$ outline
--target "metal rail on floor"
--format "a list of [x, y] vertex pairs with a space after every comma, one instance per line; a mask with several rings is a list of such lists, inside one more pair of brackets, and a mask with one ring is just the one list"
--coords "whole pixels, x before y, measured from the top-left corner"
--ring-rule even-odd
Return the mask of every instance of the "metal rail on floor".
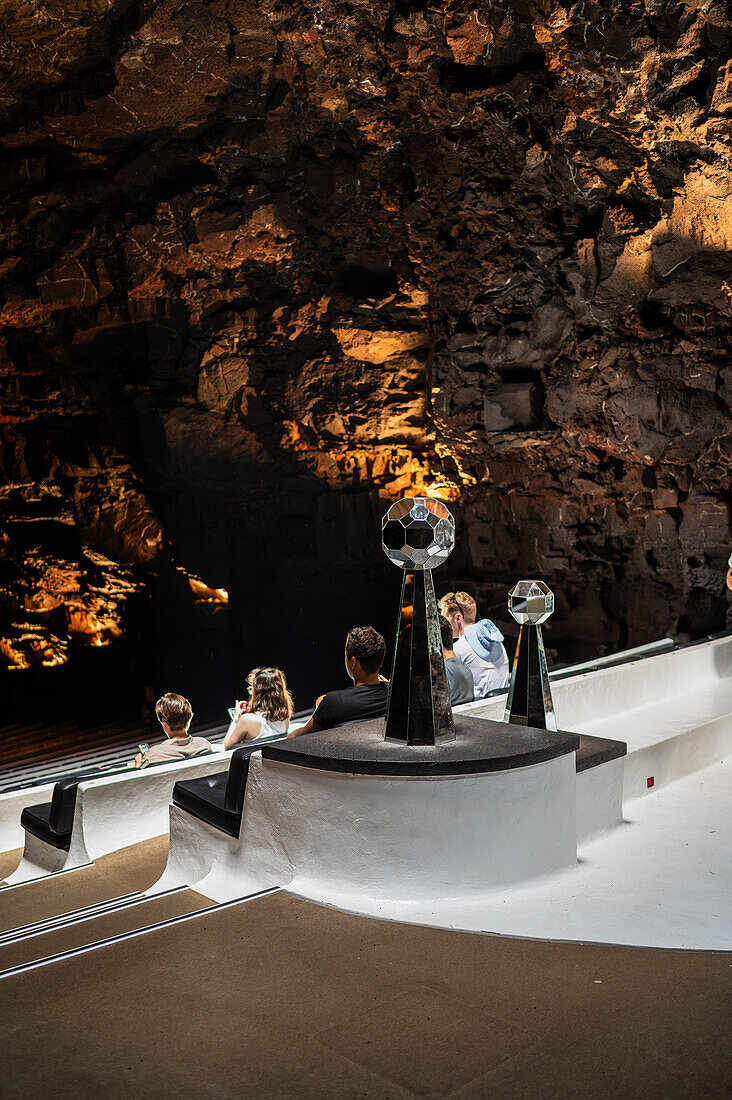
[[85, 912], [78, 910], [60, 914], [55, 917], [47, 918], [32, 925], [22, 926], [0, 935], [0, 948], [65, 928], [72, 927], [80, 923], [113, 913], [117, 913], [127, 908], [184, 891], [187, 886], [178, 886], [152, 895], [146, 895], [139, 891], [87, 907]]
[[12, 938], [28, 930], [36, 928], [60, 917], [70, 917], [89, 912], [107, 904], [117, 903], [140, 895], [140, 891], [135, 891], [112, 898], [58, 914], [54, 917], [45, 918], [41, 920], [12, 928], [0, 933], [0, 944], [7, 938]]
[[45, 882], [61, 876], [70, 874], [83, 869], [94, 866], [93, 860], [75, 866], [41, 874], [33, 878], [27, 879], [21, 882], [13, 883], [4, 883], [0, 882], [0, 896], [8, 892], [14, 890], [40, 882]]
[[274, 887], [222, 903], [218, 903], [190, 913], [184, 914], [133, 930], [70, 949], [0, 971], [0, 980], [31, 971], [38, 968], [95, 951], [101, 948], [119, 943], [221, 911], [254, 899], [279, 891], [279, 887]]

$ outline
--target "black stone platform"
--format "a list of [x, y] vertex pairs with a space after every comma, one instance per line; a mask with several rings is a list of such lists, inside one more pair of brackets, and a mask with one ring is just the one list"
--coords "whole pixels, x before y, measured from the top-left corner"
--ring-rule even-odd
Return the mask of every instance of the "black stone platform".
[[262, 747], [262, 757], [299, 766], [345, 773], [404, 776], [441, 776], [504, 771], [547, 761], [578, 750], [581, 741], [577, 734], [551, 731], [455, 714], [456, 740], [433, 746], [408, 746], [402, 743], [384, 741], [384, 719], [377, 719], [351, 724], [273, 743]]
[[581, 734], [580, 739], [580, 746], [577, 752], [576, 769], [578, 773], [615, 759], [627, 756], [627, 744], [621, 741], [607, 739]]

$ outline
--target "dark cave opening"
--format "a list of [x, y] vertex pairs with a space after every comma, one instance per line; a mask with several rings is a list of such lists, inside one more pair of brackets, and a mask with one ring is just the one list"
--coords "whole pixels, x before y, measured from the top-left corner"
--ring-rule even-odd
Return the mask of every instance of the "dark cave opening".
[[355, 263], [342, 265], [336, 272], [336, 284], [339, 291], [344, 294], [351, 295], [357, 300], [366, 299], [379, 299], [386, 295], [395, 293], [398, 288], [398, 272], [383, 262], [379, 263], [374, 259], [373, 266], [367, 266]]

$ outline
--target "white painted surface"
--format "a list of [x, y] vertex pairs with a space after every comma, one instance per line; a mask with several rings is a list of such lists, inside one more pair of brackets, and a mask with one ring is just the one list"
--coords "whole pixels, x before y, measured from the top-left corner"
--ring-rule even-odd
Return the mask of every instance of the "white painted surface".
[[68, 851], [64, 849], [59, 849], [46, 843], [32, 834], [24, 831], [25, 842], [22, 857], [18, 866], [5, 880], [5, 885], [14, 886], [38, 880], [50, 874], [77, 869], [89, 865], [91, 861], [85, 848], [83, 835], [80, 829], [73, 829]]
[[0, 794], [0, 851], [4, 852], [13, 850], [24, 845], [24, 831], [20, 824], [20, 817], [23, 810], [27, 807], [50, 802], [54, 784], [50, 783], [43, 785], [28, 787], [18, 791], [8, 792]]
[[[645, 758], [637, 762], [637, 778], [629, 780], [628, 795], [643, 793], [646, 775], [654, 774], [656, 757], [647, 753], [649, 747], [703, 728], [702, 742], [689, 754], [667, 744], [663, 751], [669, 754], [669, 769], [658, 769], [657, 786], [712, 763], [732, 747], [728, 736], [732, 719], [732, 636], [670, 652], [664, 652], [618, 666], [581, 673], [553, 682], [552, 689], [560, 728], [627, 741], [629, 754], [646, 752]], [[0, 794], [0, 852], [16, 848], [24, 842], [19, 822], [23, 807], [50, 800], [51, 784], [8, 794]], [[505, 692], [489, 700], [480, 700], [456, 708], [456, 712], [502, 721], [506, 696]]]
[[[626, 664], [570, 677], [551, 686], [561, 728], [591, 733], [590, 724], [616, 716], [627, 716], [648, 705], [663, 707], [671, 700], [687, 700], [691, 710], [690, 722], [694, 722], [694, 708], [701, 704], [707, 691], [713, 692], [726, 681], [728, 689], [732, 684], [732, 636], [690, 647], [656, 655]], [[717, 714], [732, 709], [729, 694], [722, 693], [716, 697]], [[628, 742], [630, 752], [637, 747], [635, 730], [631, 724], [619, 738]]]
[[[361, 905], [336, 906], [369, 916], [468, 931], [496, 933], [515, 937], [705, 950], [732, 950], [732, 874], [730, 870], [732, 847], [732, 769], [726, 764], [717, 764], [673, 784], [652, 797], [634, 800], [626, 810], [626, 824], [581, 847], [576, 867], [528, 885], [493, 891], [472, 899], [376, 903], [365, 897]], [[295, 878], [286, 890], [298, 896], [310, 897], [310, 881]]]
[[[281, 886], [292, 880], [292, 870], [287, 853], [280, 841], [276, 818], [272, 819], [269, 806], [255, 779], [248, 793], [240, 837], [234, 838], [198, 819], [175, 805], [170, 806], [170, 843], [168, 863], [162, 877], [146, 892], [151, 895], [183, 885], [192, 885], [204, 896], [216, 902], [222, 902], [255, 894], [263, 890]], [[250, 764], [250, 779], [253, 770]]]
[[613, 722], [601, 721], [588, 726], [587, 732], [600, 736], [610, 736], [610, 730], [625, 727], [629, 748], [625, 766], [624, 795], [625, 800], [648, 795], [647, 778], [653, 776], [655, 790], [722, 760], [732, 749], [732, 683], [728, 685], [711, 685], [695, 699], [684, 696], [629, 712]]
[[374, 900], [466, 897], [499, 885], [518, 882], [571, 865], [576, 859], [575, 758], [573, 753], [555, 760], [511, 771], [467, 776], [398, 778], [325, 772], [252, 756], [240, 840], [235, 841], [172, 806], [169, 868], [155, 889], [188, 884], [217, 901], [285, 883], [293, 876], [308, 884], [307, 897], [345, 906], [356, 905], [365, 896]]
[[[339, 908], [391, 919], [517, 936], [702, 949], [731, 949], [732, 831], [726, 810], [732, 790], [729, 770], [716, 763], [732, 745], [732, 639], [725, 639], [573, 677], [552, 685], [560, 727], [626, 740], [630, 756], [581, 774], [571, 786], [577, 800], [577, 834], [581, 838], [580, 863], [566, 858], [567, 819], [560, 818], [562, 859], [553, 863], [551, 816], [543, 811], [542, 797], [528, 785], [520, 798], [495, 786], [499, 799], [479, 797], [489, 776], [421, 780], [339, 775], [253, 758], [240, 840], [234, 840], [171, 806], [171, 858], [157, 889], [187, 882], [217, 902], [275, 886]], [[106, 799], [89, 800], [87, 821], [97, 855], [141, 838], [134, 831], [101, 824]], [[506, 695], [457, 708], [461, 711], [500, 720]], [[621, 768], [624, 773], [626, 797], [639, 795], [625, 807], [628, 823], [617, 827]], [[558, 803], [567, 808], [564, 774], [557, 779]], [[130, 821], [128, 791], [122, 790], [119, 808]], [[646, 774], [653, 774], [657, 783], [646, 798]], [[151, 771], [123, 777], [136, 782]]]
[[276, 808], [280, 835], [296, 876], [307, 879], [311, 898], [345, 903], [346, 898], [400, 899], [464, 897], [501, 884], [514, 883], [573, 864], [576, 858], [575, 794], [575, 758], [573, 753], [549, 762], [503, 772], [453, 777], [409, 778], [351, 775], [303, 768], [266, 760], [262, 763], [262, 780], [270, 800]]
[[[106, 854], [165, 833], [168, 827], [168, 809], [174, 783], [183, 778], [192, 779], [227, 769], [228, 756], [219, 751], [179, 762], [81, 782], [78, 789], [69, 851], [59, 850], [22, 830], [25, 842], [23, 855], [17, 869], [4, 880], [9, 885], [32, 881], [59, 870], [70, 870], [85, 865]], [[45, 801], [50, 801], [52, 789]]]
[[57, 848], [24, 831], [25, 841], [22, 858], [16, 870], [6, 878], [4, 885], [15, 885], [36, 880], [61, 871], [86, 866], [90, 862], [83, 847], [78, 838], [76, 843], [70, 845], [69, 851]]
[[[553, 874], [548, 853], [531, 865], [550, 823], [531, 817], [538, 793], [518, 781], [510, 797], [505, 789], [497, 799], [477, 797], [487, 776], [423, 781], [338, 775], [259, 759], [251, 768], [241, 845], [190, 819], [176, 832], [170, 863], [183, 883], [200, 874], [197, 889], [218, 901], [276, 884], [309, 899], [369, 915], [513, 935], [683, 947], [724, 947], [729, 941], [730, 836], [722, 845], [704, 840], [718, 835], [717, 821], [725, 780], [708, 767], [732, 747], [732, 638], [568, 678], [553, 686], [561, 727], [627, 741], [630, 755], [576, 776], [576, 836], [581, 847], [579, 864]], [[506, 701], [501, 696], [457, 709], [478, 716], [500, 719]], [[629, 824], [622, 824], [623, 787], [626, 797], [645, 797], [630, 804]], [[450, 790], [461, 793], [444, 806], [438, 793]], [[646, 774], [654, 774], [656, 784], [647, 799]], [[185, 847], [197, 855], [187, 868]], [[268, 828], [266, 860], [260, 850]]]
[[267, 762], [266, 769], [260, 753], [253, 753], [248, 773], [245, 801], [239, 838], [234, 838], [202, 821], [175, 805], [170, 805], [170, 841], [168, 862], [162, 877], [147, 893], [152, 894], [183, 885], [195, 886], [205, 896], [219, 902], [256, 893], [262, 890], [281, 886], [292, 880], [293, 870], [286, 844], [286, 832], [282, 827], [278, 795], [269, 781], [271, 774], [270, 767], [277, 768], [275, 762]]
[[[732, 688], [732, 636], [681, 649], [657, 654], [616, 666], [584, 672], [552, 682], [552, 693], [561, 728], [585, 733], [589, 724], [632, 712], [648, 706], [665, 706], [669, 701], [686, 699], [691, 708], [704, 704], [704, 697], [711, 688], [713, 698], [709, 702], [718, 714], [731, 709], [729, 692]], [[502, 694], [489, 699], [476, 701], [456, 708], [457, 712], [492, 718], [503, 715], [506, 695]]]
[[579, 773], [576, 778], [577, 836], [577, 844], [580, 845], [620, 825], [623, 819], [622, 805], [623, 795], [624, 759], [618, 758]]
[[[719, 761], [732, 750], [732, 636], [682, 649], [661, 653], [619, 666], [582, 673], [551, 684], [558, 724], [564, 730], [624, 741], [628, 747], [625, 769], [625, 799], [647, 794], [646, 778], [653, 775], [656, 789]], [[455, 711], [501, 721], [505, 704], [504, 695], [459, 707]]]
[[90, 859], [94, 860], [118, 849], [166, 833], [168, 829], [168, 810], [174, 784], [180, 780], [189, 780], [227, 770], [230, 756], [222, 752], [215, 752], [168, 765], [145, 769], [120, 776], [92, 780], [79, 784], [73, 832], [80, 831]]

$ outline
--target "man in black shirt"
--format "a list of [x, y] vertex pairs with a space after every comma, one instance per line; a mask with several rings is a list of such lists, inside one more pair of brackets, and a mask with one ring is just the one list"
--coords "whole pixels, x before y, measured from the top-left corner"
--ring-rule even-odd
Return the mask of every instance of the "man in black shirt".
[[336, 727], [347, 723], [383, 717], [386, 712], [388, 693], [388, 683], [379, 673], [385, 657], [385, 641], [381, 634], [371, 626], [354, 627], [348, 633], [345, 646], [345, 668], [354, 684], [346, 689], [329, 692], [319, 699], [314, 713], [305, 726], [287, 735], [291, 737]]

